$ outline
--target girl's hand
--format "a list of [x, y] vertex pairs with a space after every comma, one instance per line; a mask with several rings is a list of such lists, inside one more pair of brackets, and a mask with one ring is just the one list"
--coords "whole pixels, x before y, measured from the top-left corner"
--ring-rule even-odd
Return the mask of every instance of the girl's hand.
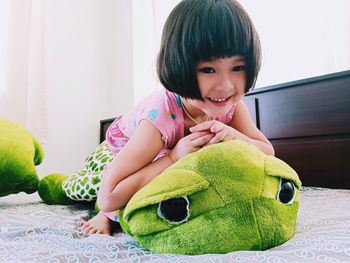
[[215, 120], [209, 120], [211, 121], [206, 121], [199, 124], [190, 128], [190, 131], [194, 133], [195, 132], [201, 132], [206, 131], [212, 133], [213, 133], [214, 136], [203, 146], [205, 146], [225, 141], [229, 140], [234, 139], [238, 136], [236, 136], [237, 131], [233, 128], [219, 121]]
[[188, 154], [194, 152], [198, 150], [207, 144], [214, 136], [215, 135], [211, 133], [206, 131], [201, 131], [197, 132], [194, 132], [186, 136], [179, 140], [175, 147], [169, 152], [169, 156], [172, 161], [175, 162], [183, 157]]

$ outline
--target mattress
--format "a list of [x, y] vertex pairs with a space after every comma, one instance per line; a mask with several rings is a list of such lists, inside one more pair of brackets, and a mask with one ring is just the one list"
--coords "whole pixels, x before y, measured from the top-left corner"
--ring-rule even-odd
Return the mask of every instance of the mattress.
[[29, 195], [22, 193], [0, 198], [0, 262], [139, 262], [176, 262], [180, 263], [191, 262], [213, 262], [217, 263], [226, 262], [269, 262], [274, 263], [313, 262], [350, 262], [350, 190], [303, 187], [301, 193], [301, 200], [299, 209], [295, 236], [290, 240], [282, 245], [266, 251], [242, 251], [225, 254], [210, 254], [194, 256], [167, 254], [156, 254], [139, 247], [132, 238], [123, 233], [117, 233], [113, 236], [95, 235], [85, 236], [79, 228], [87, 219], [93, 215], [93, 211], [86, 205], [74, 205], [68, 206], [44, 204], [36, 193]]

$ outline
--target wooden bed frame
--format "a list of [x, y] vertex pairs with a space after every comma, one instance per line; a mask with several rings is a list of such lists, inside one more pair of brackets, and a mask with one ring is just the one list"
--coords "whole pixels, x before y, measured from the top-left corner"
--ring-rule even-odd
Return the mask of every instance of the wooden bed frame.
[[[258, 128], [264, 133], [274, 146], [277, 157], [285, 161], [298, 172], [304, 186], [311, 186], [350, 189], [350, 70], [332, 74], [295, 81], [254, 90], [246, 95], [244, 100]], [[103, 142], [106, 130], [115, 118], [100, 121], [100, 138]]]
[[305, 186], [315, 186], [335, 188], [345, 188], [350, 189], [350, 70], [342, 72], [282, 84], [256, 90], [250, 93], [245, 97], [245, 101], [258, 127], [268, 138], [274, 146], [277, 157], [287, 162], [296, 170]]

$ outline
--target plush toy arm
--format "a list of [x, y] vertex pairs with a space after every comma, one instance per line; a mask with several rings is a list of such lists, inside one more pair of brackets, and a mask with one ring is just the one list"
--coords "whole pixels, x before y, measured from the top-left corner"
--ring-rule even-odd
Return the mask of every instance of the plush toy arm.
[[36, 138], [33, 137], [33, 143], [35, 151], [34, 158], [34, 163], [35, 165], [39, 165], [43, 160], [44, 156], [44, 151], [40, 142], [38, 142]]
[[[106, 141], [97, 146], [95, 151], [87, 156], [85, 160], [85, 168], [78, 171], [69, 176], [61, 174], [55, 174], [49, 175], [41, 179], [38, 190], [40, 196], [46, 204], [70, 204], [75, 203], [78, 201], [95, 201], [100, 184], [101, 179], [105, 165], [112, 161], [113, 155]], [[40, 148], [38, 148], [39, 152]]]
[[39, 195], [44, 202], [48, 204], [60, 204], [65, 205], [77, 203], [75, 201], [67, 197], [65, 193], [62, 188], [62, 182], [68, 178], [68, 176], [61, 174], [51, 174], [41, 179], [39, 184], [38, 187], [38, 191]]
[[1, 118], [0, 119], [0, 177], [1, 181], [0, 186], [0, 196], [22, 192], [31, 193], [36, 192], [39, 180], [35, 166], [35, 164], [40, 163], [44, 157], [43, 150], [39, 142], [35, 140], [31, 133], [23, 126], [13, 121]]

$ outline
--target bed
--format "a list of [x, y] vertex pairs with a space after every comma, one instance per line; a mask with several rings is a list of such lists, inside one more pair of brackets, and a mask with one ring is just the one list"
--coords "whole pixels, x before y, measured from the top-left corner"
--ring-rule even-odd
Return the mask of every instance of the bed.
[[[0, 262], [180, 262], [316, 262], [350, 262], [350, 70], [338, 73], [262, 88], [248, 94], [245, 98], [246, 103], [256, 124], [268, 137], [274, 145], [277, 156], [291, 165], [299, 174], [304, 186], [301, 191], [301, 199], [295, 235], [292, 239], [280, 246], [266, 251], [242, 251], [225, 254], [211, 254], [195, 256], [155, 254], [138, 246], [133, 239], [119, 231], [112, 236], [97, 235], [85, 236], [79, 227], [94, 214], [93, 209], [88, 204], [81, 204], [68, 206], [44, 204], [36, 193], [30, 195], [23, 193], [0, 198]], [[113, 119], [101, 120], [101, 141], [105, 130]]]

